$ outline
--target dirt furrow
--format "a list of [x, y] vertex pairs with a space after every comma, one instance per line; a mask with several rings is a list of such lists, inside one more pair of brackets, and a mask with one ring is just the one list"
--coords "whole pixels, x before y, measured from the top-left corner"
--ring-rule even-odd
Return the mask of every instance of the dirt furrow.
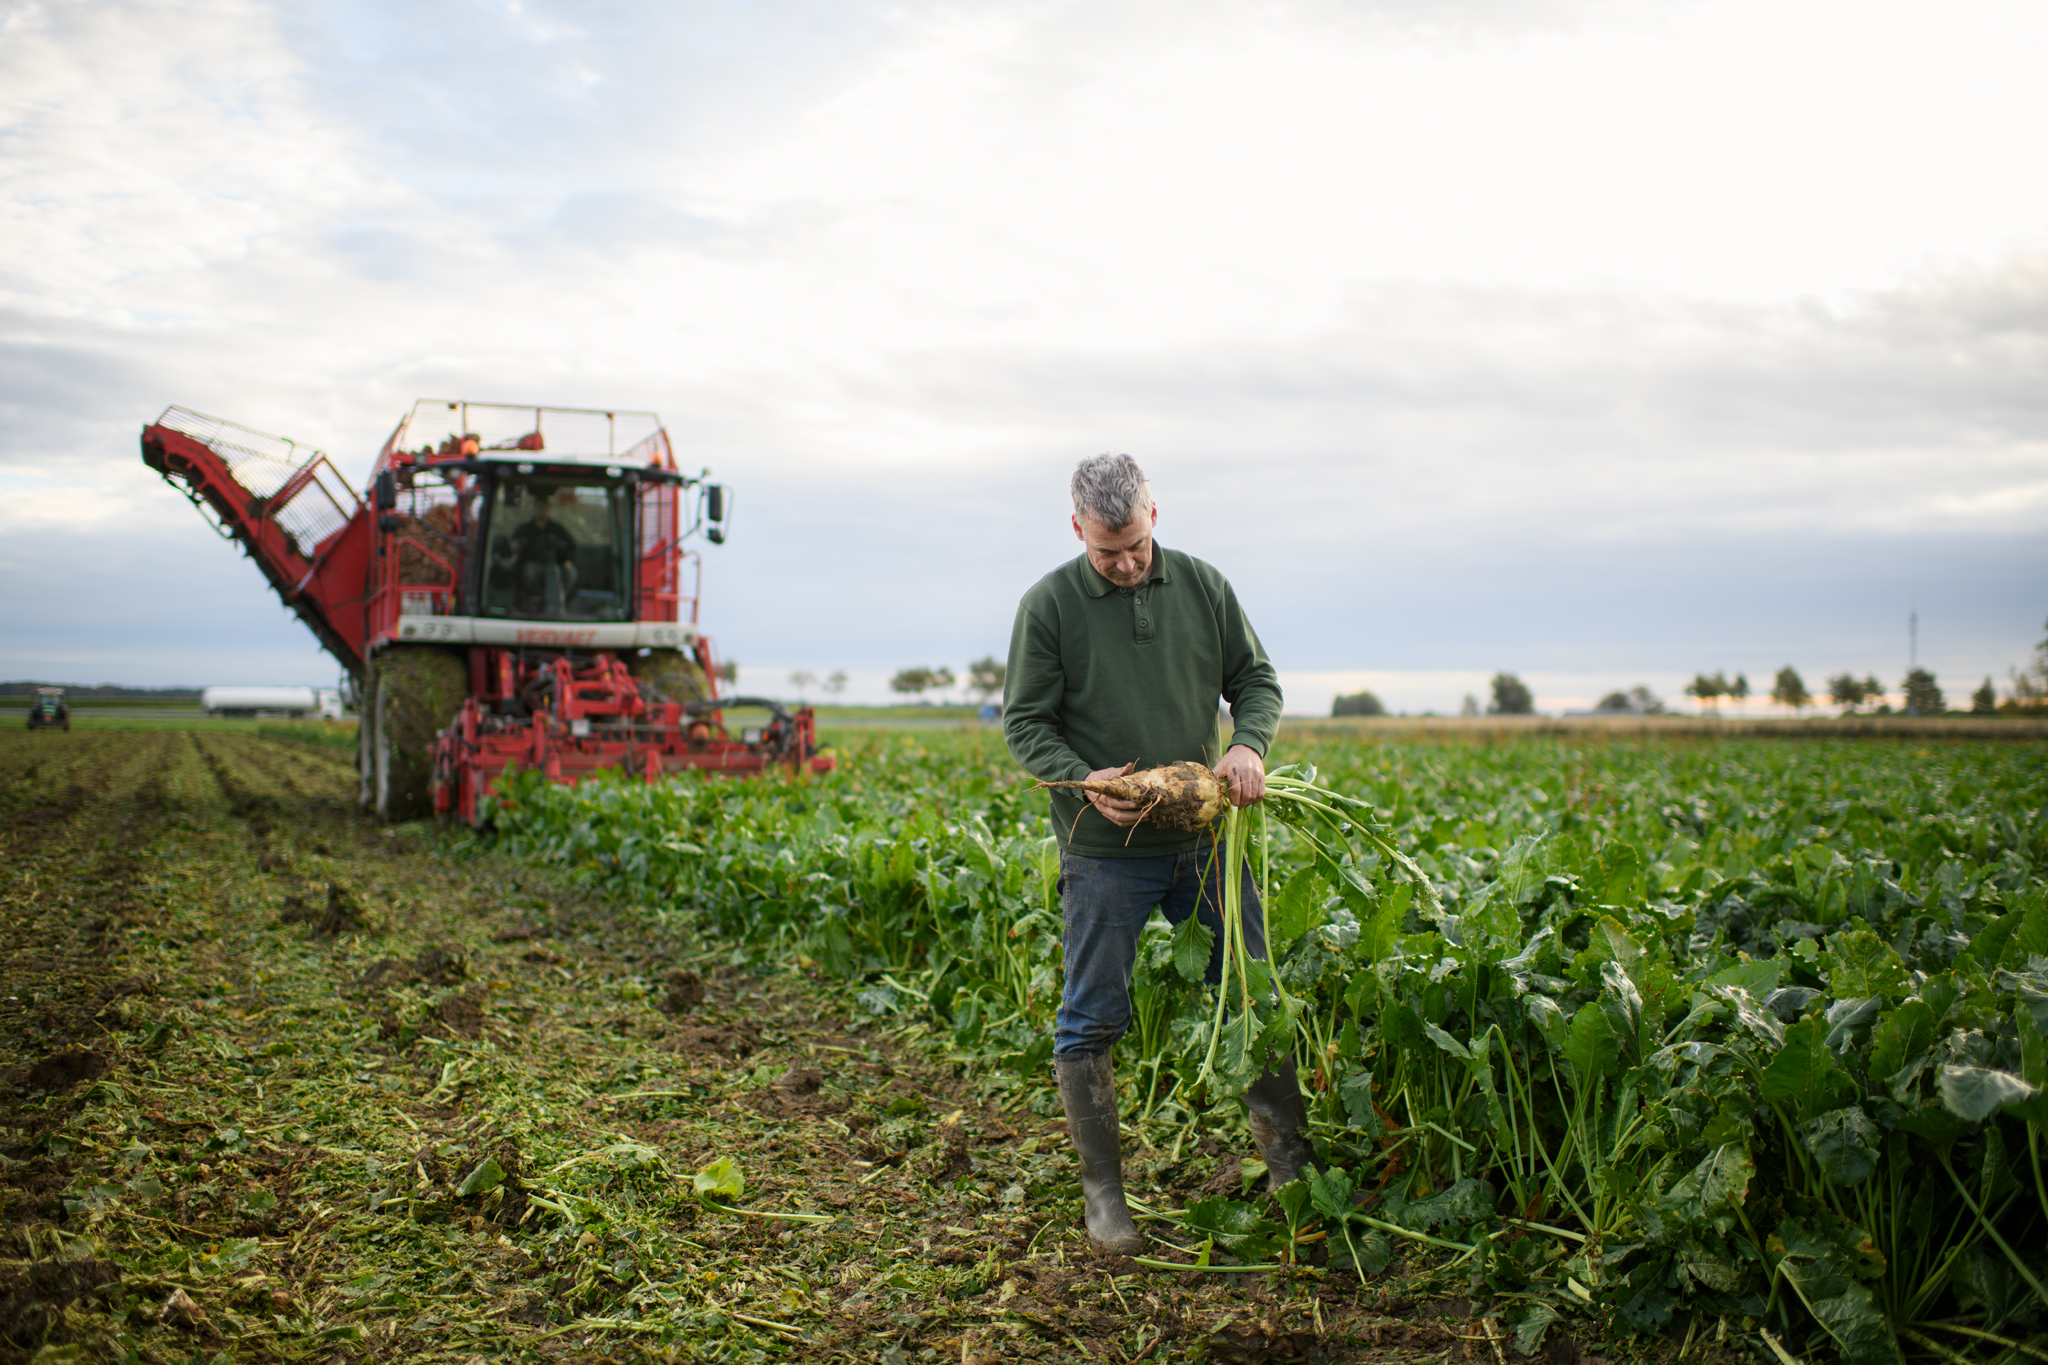
[[120, 992], [113, 988], [121, 935], [134, 924], [144, 905], [139, 886], [147, 872], [143, 856], [165, 819], [163, 780], [180, 735], [150, 735], [138, 743], [103, 747], [59, 792], [38, 794], [7, 811], [0, 857], [7, 878], [0, 893], [0, 1077], [15, 1086], [53, 1053], [92, 1048], [98, 1030], [93, 1022]]

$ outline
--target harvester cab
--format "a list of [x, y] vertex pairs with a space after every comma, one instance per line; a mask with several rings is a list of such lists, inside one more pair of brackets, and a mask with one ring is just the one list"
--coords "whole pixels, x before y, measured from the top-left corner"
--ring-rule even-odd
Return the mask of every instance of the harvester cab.
[[27, 727], [31, 730], [46, 728], [59, 728], [69, 732], [69, 710], [63, 688], [42, 686], [37, 688], [36, 694], [31, 703], [27, 719]]
[[[485, 798], [513, 766], [568, 783], [606, 767], [648, 778], [691, 767], [752, 774], [774, 766], [825, 771], [833, 760], [818, 753], [811, 712], [757, 699], [720, 697], [714, 648], [697, 627], [701, 562], [685, 542], [699, 533], [722, 544], [729, 490], [678, 470], [666, 431], [654, 414], [421, 400], [399, 424], [374, 462], [365, 496], [354, 495], [321, 452], [173, 407], [143, 432], [143, 456], [246, 552], [347, 671], [360, 717], [362, 802], [388, 820], [438, 813], [479, 821]], [[731, 706], [763, 706], [770, 722], [729, 733], [723, 712]]]

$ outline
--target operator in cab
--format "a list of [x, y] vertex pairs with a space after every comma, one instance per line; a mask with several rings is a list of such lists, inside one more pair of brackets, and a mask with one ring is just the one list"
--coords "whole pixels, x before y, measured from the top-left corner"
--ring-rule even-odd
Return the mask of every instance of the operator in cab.
[[568, 531], [552, 517], [550, 493], [539, 491], [531, 518], [512, 531], [509, 548], [521, 589], [532, 596], [553, 596], [548, 578], [550, 569], [559, 569], [559, 595], [565, 602], [575, 590], [577, 543]]

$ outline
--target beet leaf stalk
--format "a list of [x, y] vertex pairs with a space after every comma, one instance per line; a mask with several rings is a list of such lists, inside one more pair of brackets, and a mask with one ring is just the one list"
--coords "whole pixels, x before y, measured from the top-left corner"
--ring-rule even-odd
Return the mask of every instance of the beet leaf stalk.
[[[1274, 1013], [1286, 1020], [1289, 1032], [1296, 1009], [1266, 962], [1250, 956], [1243, 925], [1243, 869], [1254, 822], [1264, 825], [1263, 811], [1254, 816], [1248, 808], [1228, 807], [1218, 819], [1219, 837], [1213, 845], [1208, 874], [1221, 877], [1223, 936], [1222, 966], [1208, 1045], [1196, 1082], [1228, 1095], [1242, 1094], [1257, 1073], [1259, 1042], [1270, 1031]], [[1236, 1009], [1230, 1010], [1233, 983], [1236, 987]]]
[[[1426, 872], [1390, 840], [1391, 830], [1368, 803], [1315, 784], [1315, 768], [1305, 765], [1287, 765], [1268, 775], [1266, 803], [1275, 807], [1276, 817], [1286, 820], [1317, 854], [1359, 853], [1358, 844], [1381, 856], [1412, 881], [1425, 912], [1432, 917], [1443, 914], [1442, 903]], [[1332, 855], [1332, 864], [1342, 862]]]
[[1267, 775], [1265, 797], [1251, 808], [1226, 807], [1211, 827], [1217, 834], [1209, 871], [1221, 879], [1224, 934], [1222, 968], [1208, 1044], [1196, 1081], [1221, 1095], [1239, 1095], [1273, 1058], [1291, 1049], [1301, 1007], [1289, 995], [1269, 959], [1277, 946], [1269, 942], [1268, 961], [1250, 955], [1243, 924], [1243, 876], [1251, 844], [1257, 843], [1259, 854], [1256, 882], [1261, 904], [1271, 904], [1271, 821], [1287, 824], [1332, 886], [1358, 879], [1357, 866], [1375, 853], [1414, 884], [1426, 914], [1441, 915], [1442, 903], [1426, 872], [1391, 841], [1392, 831], [1367, 803], [1316, 785], [1314, 767], [1287, 764]]

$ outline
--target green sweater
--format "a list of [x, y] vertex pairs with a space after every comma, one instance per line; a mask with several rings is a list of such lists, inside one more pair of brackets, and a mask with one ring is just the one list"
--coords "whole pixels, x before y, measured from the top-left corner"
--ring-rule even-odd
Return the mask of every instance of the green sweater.
[[[1134, 762], [1143, 769], [1189, 758], [1215, 765], [1226, 746], [1218, 737], [1218, 698], [1229, 705], [1235, 728], [1230, 744], [1244, 744], [1264, 756], [1275, 734], [1283, 705], [1277, 675], [1225, 577], [1212, 565], [1154, 543], [1150, 578], [1140, 589], [1119, 589], [1093, 569], [1085, 554], [1044, 576], [1021, 600], [1012, 629], [1004, 696], [1004, 729], [1010, 750], [1025, 770], [1042, 781], [1075, 780], [1093, 771]], [[1154, 856], [1193, 849], [1201, 836], [1142, 823], [1133, 831], [1117, 828], [1071, 789], [1051, 792], [1053, 824], [1061, 841], [1075, 853], [1093, 857]]]

